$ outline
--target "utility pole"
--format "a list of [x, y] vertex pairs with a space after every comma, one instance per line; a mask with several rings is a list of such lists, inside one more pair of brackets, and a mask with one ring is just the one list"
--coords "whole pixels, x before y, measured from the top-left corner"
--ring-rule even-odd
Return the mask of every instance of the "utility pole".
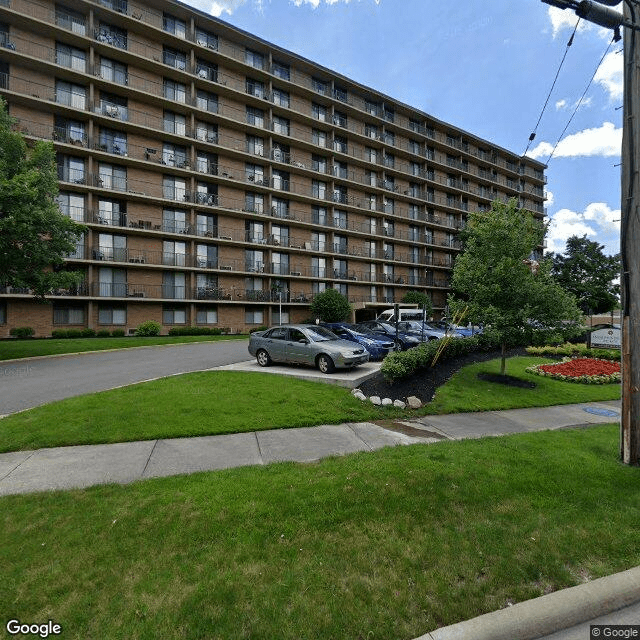
[[623, 134], [621, 164], [621, 224], [620, 241], [622, 266], [621, 271], [622, 333], [622, 405], [620, 429], [620, 458], [625, 464], [640, 466], [640, 225], [640, 88], [640, 2], [636, 0], [624, 0], [623, 14], [613, 9], [621, 0], [541, 0], [546, 3], [562, 9], [574, 9], [577, 15], [584, 19], [614, 30], [614, 39], [619, 40], [621, 27], [625, 28], [624, 47], [624, 81]]

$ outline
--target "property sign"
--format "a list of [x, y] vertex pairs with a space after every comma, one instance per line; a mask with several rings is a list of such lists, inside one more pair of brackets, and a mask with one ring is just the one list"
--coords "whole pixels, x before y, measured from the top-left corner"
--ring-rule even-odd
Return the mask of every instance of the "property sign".
[[590, 337], [590, 346], [593, 347], [616, 348], [621, 349], [621, 330], [618, 328], [604, 328], [606, 329], [601, 329], [591, 332]]

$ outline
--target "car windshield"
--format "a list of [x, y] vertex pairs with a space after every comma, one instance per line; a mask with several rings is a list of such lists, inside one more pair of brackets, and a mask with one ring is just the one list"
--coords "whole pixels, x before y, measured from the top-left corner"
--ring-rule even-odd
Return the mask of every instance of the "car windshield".
[[380, 325], [384, 330], [385, 331], [395, 333], [395, 327], [392, 326], [386, 323], [380, 323]]
[[316, 326], [307, 326], [306, 328], [310, 339], [315, 342], [320, 342], [324, 341], [337, 340], [339, 339], [334, 333], [324, 327]]

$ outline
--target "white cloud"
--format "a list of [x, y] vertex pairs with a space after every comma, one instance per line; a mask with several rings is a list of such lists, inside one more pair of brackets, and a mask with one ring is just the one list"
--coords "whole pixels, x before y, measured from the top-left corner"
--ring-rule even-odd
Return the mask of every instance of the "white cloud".
[[565, 99], [561, 99], [555, 103], [555, 106], [556, 110], [562, 109], [566, 108], [567, 104], [567, 102]]
[[554, 195], [551, 191], [547, 191], [546, 193], [547, 197], [544, 205], [548, 207], [554, 204]]
[[[606, 157], [619, 156], [621, 152], [622, 136], [622, 128], [616, 128], [613, 123], [605, 122], [599, 127], [584, 130], [568, 136], [561, 140], [555, 152], [553, 157], [582, 157], [601, 156]], [[553, 145], [547, 142], [541, 142], [533, 149], [528, 151], [527, 155], [534, 158], [546, 157], [553, 151]]]
[[[322, 0], [289, 0], [297, 7], [308, 4], [312, 6], [313, 9], [315, 9], [320, 5]], [[333, 5], [341, 1], [347, 4], [352, 0], [324, 0], [325, 4], [329, 5]], [[380, 4], [380, 0], [373, 0], [376, 4]]]
[[[572, 105], [565, 99], [558, 100], [555, 104], [556, 110], [565, 110], [579, 108], [590, 107], [593, 101], [592, 97], [585, 97], [581, 101], [577, 101]], [[577, 106], [579, 102], [579, 107]]]
[[[570, 10], [565, 10], [554, 7], [548, 7], [548, 14], [552, 27], [552, 34], [555, 39], [559, 32], [565, 29], [574, 29], [578, 20], [578, 18], [574, 11]], [[584, 20], [581, 20], [577, 31], [585, 31], [591, 28], [591, 24]]]
[[208, 13], [216, 17], [220, 17], [224, 13], [231, 15], [234, 11], [247, 2], [247, 0], [188, 0], [188, 4], [193, 7]]
[[623, 56], [615, 52], [611, 52], [606, 55], [593, 80], [605, 88], [608, 93], [611, 100], [621, 100], [623, 95]]
[[597, 202], [588, 204], [583, 212], [575, 212], [569, 209], [560, 209], [550, 220], [547, 236], [547, 251], [558, 253], [564, 253], [566, 246], [566, 240], [570, 237], [576, 235], [580, 237], [585, 235], [591, 239], [605, 245], [605, 252], [616, 253], [618, 250], [616, 245], [620, 227], [620, 209], [615, 210], [610, 208], [606, 203]]

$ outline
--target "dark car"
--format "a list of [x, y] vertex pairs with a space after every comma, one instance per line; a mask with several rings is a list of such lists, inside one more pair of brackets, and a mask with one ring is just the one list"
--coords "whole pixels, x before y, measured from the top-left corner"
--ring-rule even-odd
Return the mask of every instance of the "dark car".
[[378, 321], [365, 321], [354, 325], [354, 329], [368, 335], [375, 335], [382, 336], [393, 341], [396, 345], [396, 350], [406, 350], [420, 344], [420, 339], [414, 336], [399, 330], [397, 334], [394, 326], [390, 324]]
[[395, 350], [394, 342], [386, 337], [378, 336], [366, 335], [356, 330], [353, 326], [341, 323], [325, 323], [322, 325], [329, 329], [339, 337], [344, 340], [355, 342], [363, 346], [369, 352], [371, 360], [383, 359], [389, 353]]
[[259, 365], [265, 367], [274, 362], [304, 364], [318, 367], [322, 373], [330, 373], [336, 368], [349, 369], [369, 361], [369, 352], [362, 346], [341, 339], [325, 327], [313, 325], [284, 325], [251, 334], [248, 349], [251, 355], [255, 356]]

